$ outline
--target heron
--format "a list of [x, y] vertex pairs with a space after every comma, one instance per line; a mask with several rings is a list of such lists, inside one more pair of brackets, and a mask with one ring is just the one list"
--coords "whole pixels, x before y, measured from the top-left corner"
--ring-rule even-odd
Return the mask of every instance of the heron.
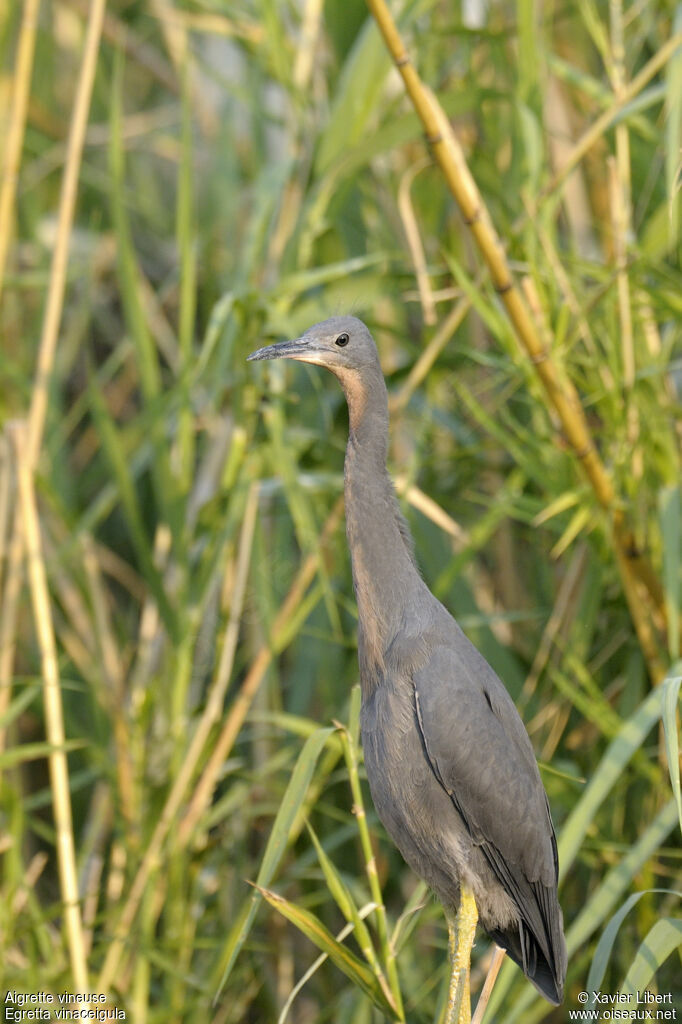
[[406, 862], [433, 890], [445, 910], [451, 971], [445, 1018], [446, 1024], [459, 1024], [470, 1019], [470, 963], [477, 920], [497, 946], [496, 968], [505, 952], [550, 1003], [561, 1003], [567, 963], [562, 914], [557, 895], [558, 863], [556, 840], [548, 801], [528, 734], [506, 687], [440, 601], [431, 593], [418, 568], [410, 531], [402, 514], [387, 467], [389, 428], [388, 395], [376, 345], [368, 327], [356, 317], [340, 316], [318, 323], [298, 338], [262, 347], [247, 357], [251, 360], [289, 359], [325, 367], [340, 380], [349, 409], [349, 432], [344, 465], [344, 488], [346, 528], [358, 614], [358, 655], [361, 690], [361, 732], [367, 778], [376, 813]]

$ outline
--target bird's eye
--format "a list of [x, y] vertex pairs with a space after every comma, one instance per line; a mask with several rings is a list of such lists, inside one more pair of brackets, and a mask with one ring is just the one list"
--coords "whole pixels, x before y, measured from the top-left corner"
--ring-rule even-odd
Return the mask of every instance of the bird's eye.
[[343, 347], [347, 345], [349, 341], [349, 334], [344, 332], [337, 337], [335, 343], [338, 347]]

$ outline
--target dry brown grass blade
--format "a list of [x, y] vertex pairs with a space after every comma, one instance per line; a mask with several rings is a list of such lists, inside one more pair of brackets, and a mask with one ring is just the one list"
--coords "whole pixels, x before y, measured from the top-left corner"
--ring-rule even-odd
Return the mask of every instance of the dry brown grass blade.
[[95, 935], [104, 884], [103, 877], [108, 843], [110, 839], [114, 813], [111, 787], [108, 782], [99, 781], [96, 785], [91, 796], [89, 813], [79, 852], [80, 868], [79, 889], [82, 895], [84, 935], [86, 950], [90, 953]]
[[[127, 933], [136, 915], [151, 872], [156, 864], [163, 845], [179, 809], [211, 731], [221, 712], [234, 661], [249, 569], [258, 502], [258, 484], [253, 484], [248, 495], [240, 536], [229, 617], [216, 676], [212, 684], [203, 712], [132, 884], [117, 924], [116, 932], [108, 951], [98, 983], [99, 990], [105, 992], [109, 989], [119, 966]], [[176, 840], [176, 848], [181, 849], [187, 838], [181, 831]]]
[[24, 873], [21, 886], [15, 893], [11, 905], [11, 913], [14, 918], [18, 917], [23, 911], [29, 899], [29, 895], [34, 888], [44, 869], [50, 860], [48, 856], [43, 850], [33, 856]]
[[561, 374], [545, 343], [513, 278], [501, 240], [496, 232], [484, 202], [467, 164], [463, 152], [445, 115], [432, 92], [423, 84], [407, 53], [401, 37], [384, 0], [367, 0], [417, 113], [425, 129], [427, 140], [485, 262], [520, 343], [530, 359], [559, 418], [564, 435], [584, 469], [599, 503], [609, 517], [613, 544], [631, 616], [653, 680], [660, 681], [665, 673], [659, 654], [654, 623], [662, 623], [665, 613], [660, 584], [638, 550], [618, 503], [612, 480], [593, 442], [577, 391], [570, 380]]
[[526, 706], [530, 698], [534, 693], [539, 679], [549, 659], [553, 647], [567, 618], [567, 614], [574, 605], [581, 586], [588, 561], [588, 546], [583, 543], [578, 546], [571, 559], [560, 585], [552, 611], [546, 623], [529, 672], [522, 688], [517, 704], [520, 709]]
[[13, 222], [12, 212], [14, 204], [25, 129], [32, 72], [40, 0], [24, 0], [23, 14], [18, 41], [13, 100], [5, 146], [5, 162], [0, 190], [0, 300], [2, 296], [5, 269]]
[[471, 308], [471, 300], [465, 296], [459, 300], [445, 318], [429, 343], [414, 364], [400, 390], [389, 398], [389, 408], [392, 413], [399, 413], [407, 404], [411, 396], [421, 383], [468, 313]]
[[459, 524], [436, 502], [419, 488], [411, 483], [407, 475], [401, 474], [394, 479], [397, 494], [402, 496], [416, 509], [429, 519], [455, 541], [462, 545], [466, 542], [467, 534]]
[[47, 741], [52, 749], [48, 756], [56, 837], [56, 844], [63, 913], [74, 987], [79, 992], [88, 992], [87, 961], [79, 899], [67, 755], [64, 749], [65, 735], [56, 643], [51, 613], [46, 571], [43, 557], [32, 470], [26, 451], [26, 432], [23, 424], [14, 423], [11, 433], [15, 454], [26, 558], [37, 637], [40, 649], [44, 687], [43, 693]]
[[413, 262], [424, 322], [429, 325], [434, 325], [437, 320], [436, 307], [428, 274], [424, 249], [411, 197], [411, 189], [414, 179], [418, 173], [430, 164], [429, 158], [422, 158], [406, 170], [402, 177], [398, 192], [398, 209], [402, 220], [406, 238]]

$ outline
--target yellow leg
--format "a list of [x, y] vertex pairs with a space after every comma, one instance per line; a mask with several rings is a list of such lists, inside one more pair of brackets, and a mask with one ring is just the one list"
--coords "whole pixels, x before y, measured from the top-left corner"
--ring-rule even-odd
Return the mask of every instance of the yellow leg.
[[449, 952], [451, 967], [451, 974], [447, 1006], [444, 1024], [470, 1024], [471, 1018], [470, 995], [470, 966], [471, 954], [474, 942], [478, 914], [473, 891], [463, 882], [460, 887], [460, 905], [453, 921], [448, 915]]

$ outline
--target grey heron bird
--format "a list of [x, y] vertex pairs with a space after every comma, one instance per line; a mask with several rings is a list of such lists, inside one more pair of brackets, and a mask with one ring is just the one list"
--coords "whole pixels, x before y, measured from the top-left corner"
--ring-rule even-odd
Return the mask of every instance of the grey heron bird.
[[249, 360], [290, 359], [324, 366], [339, 378], [349, 407], [349, 435], [345, 460], [345, 513], [358, 615], [358, 650], [362, 698], [361, 729], [367, 777], [378, 816], [408, 864], [431, 887], [443, 905], [447, 920], [452, 971], [446, 1019], [453, 1024], [469, 1019], [469, 965], [477, 918], [490, 937], [516, 962], [542, 995], [556, 1005], [562, 1000], [567, 961], [562, 915], [557, 896], [558, 861], [555, 836], [548, 804], [529, 737], [505, 686], [438, 599], [431, 593], [417, 568], [410, 533], [401, 513], [386, 466], [389, 426], [387, 392], [374, 339], [365, 324], [353, 317], [334, 317], [313, 326], [298, 339], [274, 344], [251, 353]]

